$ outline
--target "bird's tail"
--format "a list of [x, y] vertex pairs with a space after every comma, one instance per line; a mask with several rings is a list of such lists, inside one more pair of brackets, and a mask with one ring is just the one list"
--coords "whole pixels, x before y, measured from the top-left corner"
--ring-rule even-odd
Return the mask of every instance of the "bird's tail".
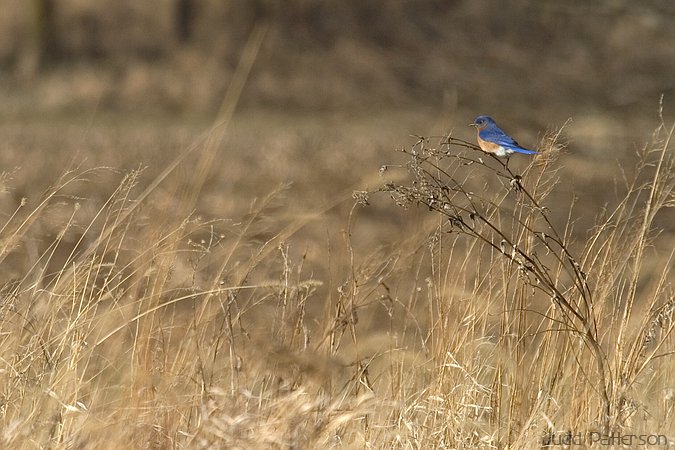
[[539, 154], [540, 152], [533, 150], [526, 149], [521, 147], [514, 147], [513, 150], [518, 153], [531, 155], [534, 154]]

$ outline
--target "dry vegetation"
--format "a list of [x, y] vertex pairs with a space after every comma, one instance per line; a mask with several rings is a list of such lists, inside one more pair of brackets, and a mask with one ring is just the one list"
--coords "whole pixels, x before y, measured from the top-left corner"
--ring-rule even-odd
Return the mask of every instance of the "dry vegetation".
[[[316, 277], [321, 268], [293, 244], [299, 230], [323, 211], [309, 208], [303, 217], [285, 223], [275, 212], [275, 194], [253, 201], [247, 214], [236, 221], [208, 220], [191, 215], [203, 176], [194, 176], [193, 189], [161, 201], [160, 184], [171, 185], [176, 165], [194, 155], [199, 166], [211, 160], [225, 131], [220, 125], [199, 140], [143, 190], [137, 188], [142, 172], [117, 173], [105, 168], [68, 172], [31, 207], [23, 202], [6, 219], [1, 231], [2, 264], [25, 269], [3, 287], [2, 319], [3, 445], [10, 447], [321, 448], [333, 446], [393, 448], [536, 448], [546, 434], [610, 430], [627, 434], [669, 434], [673, 431], [673, 329], [672, 250], [653, 256], [663, 237], [653, 224], [663, 209], [673, 205], [672, 128], [659, 128], [653, 144], [643, 150], [637, 172], [626, 181], [624, 199], [603, 214], [585, 242], [573, 242], [574, 208], [548, 203], [557, 183], [558, 136], [544, 138], [544, 153], [519, 174], [455, 138], [422, 139], [403, 151], [411, 159], [384, 172], [385, 177], [407, 168], [412, 181], [382, 181], [381, 192], [389, 192], [399, 205], [416, 210], [423, 206], [421, 227], [386, 249], [353, 244], [369, 195], [359, 190], [350, 212], [344, 216], [344, 242], [321, 245], [329, 266], [340, 266], [336, 276]], [[106, 190], [96, 184], [107, 178], [121, 180], [98, 207], [91, 198], [74, 198], [75, 193]], [[551, 208], [564, 208], [570, 220], [556, 225], [548, 215]], [[39, 227], [49, 221], [54, 234], [42, 236]], [[387, 199], [375, 189], [369, 201], [383, 203]], [[62, 219], [48, 218], [58, 207]]]
[[[0, 269], [0, 448], [539, 448], [547, 437], [561, 439], [591, 432], [663, 436], [675, 443], [675, 326], [674, 251], [675, 161], [667, 95], [656, 115], [652, 89], [668, 90], [672, 31], [661, 26], [670, 9], [605, 2], [595, 17], [579, 2], [563, 10], [554, 2], [523, 2], [503, 13], [515, 27], [504, 27], [481, 1], [456, 2], [449, 8], [427, 0], [413, 7], [397, 1], [377, 12], [363, 2], [251, 2], [204, 2], [197, 33], [186, 47], [164, 38], [171, 22], [163, 2], [117, 3], [102, 15], [93, 2], [66, 0], [60, 17], [66, 61], [41, 74], [19, 41], [27, 26], [22, 1], [8, 0], [0, 26], [6, 38], [0, 44], [0, 94]], [[509, 118], [522, 143], [540, 142], [541, 155], [498, 160], [479, 152], [463, 127], [478, 111]], [[572, 115], [574, 120], [539, 137], [535, 132]], [[537, 60], [540, 77], [523, 77], [523, 68]], [[546, 38], [534, 41], [514, 30], [523, 26]], [[476, 48], [472, 40], [488, 36], [500, 44]], [[99, 26], [94, 37], [83, 34], [93, 19]], [[565, 22], [587, 41], [571, 40]], [[641, 38], [654, 44], [645, 55]], [[214, 124], [203, 125], [216, 110]]]

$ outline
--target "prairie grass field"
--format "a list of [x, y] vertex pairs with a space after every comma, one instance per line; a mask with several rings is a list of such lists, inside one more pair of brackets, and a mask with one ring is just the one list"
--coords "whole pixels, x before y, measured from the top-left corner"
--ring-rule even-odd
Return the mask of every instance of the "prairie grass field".
[[[319, 448], [455, 449], [672, 448], [675, 444], [675, 198], [673, 30], [667, 24], [675, 11], [657, 2], [600, 2], [596, 9], [575, 1], [561, 10], [556, 2], [516, 2], [501, 13], [513, 22], [504, 26], [487, 2], [422, 2], [415, 8], [396, 1], [378, 11], [359, 3], [203, 2], [197, 10], [197, 28], [187, 44], [168, 39], [171, 17], [163, 2], [102, 8], [74, 0], [65, 1], [56, 17], [59, 59], [44, 64], [31, 34], [30, 13], [22, 2], [9, 0], [0, 21], [0, 312], [0, 448], [314, 449]], [[536, 155], [500, 159], [481, 152], [468, 125], [478, 114], [491, 114]], [[536, 77], [522, 67], [537, 67]]]

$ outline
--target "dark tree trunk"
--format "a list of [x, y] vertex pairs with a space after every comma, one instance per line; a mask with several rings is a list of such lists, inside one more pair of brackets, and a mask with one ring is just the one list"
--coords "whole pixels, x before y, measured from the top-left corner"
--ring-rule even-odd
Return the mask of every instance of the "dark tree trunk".
[[56, 0], [34, 0], [34, 20], [35, 32], [38, 56], [38, 63], [40, 67], [49, 66], [58, 60], [60, 56], [60, 48], [56, 24]]
[[194, 23], [196, 15], [196, 9], [195, 0], [176, 0], [175, 9], [175, 31], [178, 41], [182, 43], [187, 43], [192, 39], [194, 31]]

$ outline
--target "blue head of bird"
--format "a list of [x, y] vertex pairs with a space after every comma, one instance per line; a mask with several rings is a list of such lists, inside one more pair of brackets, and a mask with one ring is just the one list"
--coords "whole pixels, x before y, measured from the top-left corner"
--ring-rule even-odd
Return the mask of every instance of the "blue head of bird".
[[483, 115], [476, 117], [476, 118], [472, 124], [469, 125], [476, 127], [479, 131], [480, 130], [484, 129], [491, 125], [495, 124], [494, 120], [491, 117]]

